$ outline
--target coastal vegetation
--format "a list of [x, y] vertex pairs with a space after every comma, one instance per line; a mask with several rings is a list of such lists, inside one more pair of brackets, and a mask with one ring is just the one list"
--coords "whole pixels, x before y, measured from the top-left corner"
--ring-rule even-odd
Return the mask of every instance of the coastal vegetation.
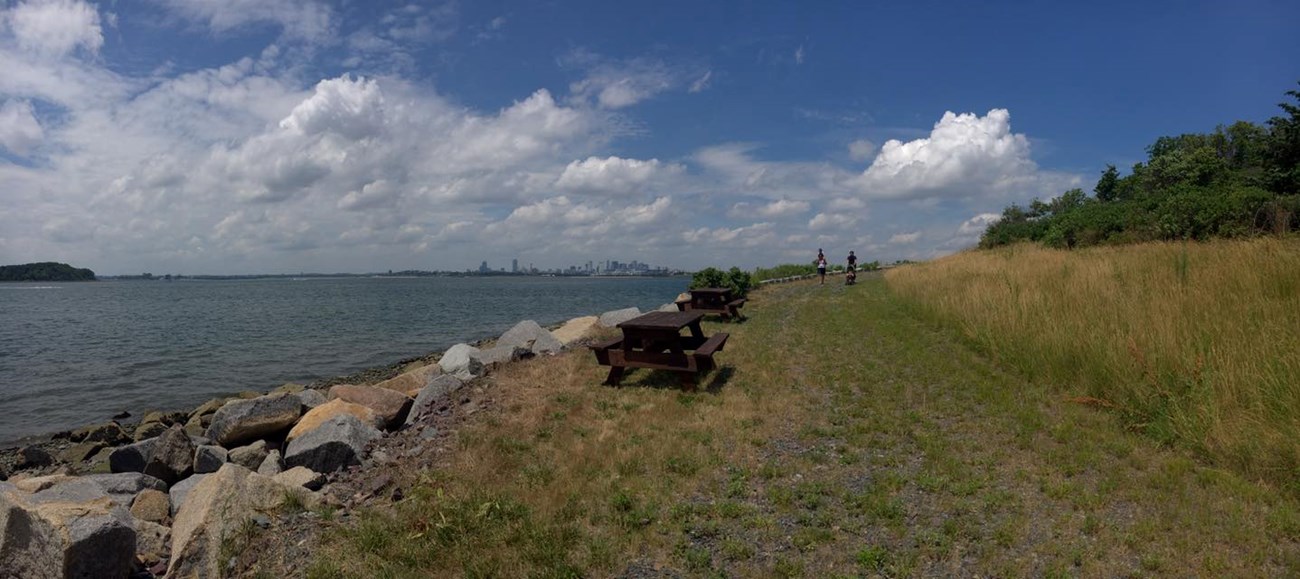
[[[1300, 511], [1294, 498], [1225, 469], [1204, 466], [1190, 453], [1133, 432], [1126, 417], [1097, 404], [1082, 404], [947, 323], [937, 323], [913, 292], [894, 293], [912, 267], [891, 272], [888, 286], [879, 275], [864, 275], [858, 285], [777, 284], [751, 294], [747, 324], [706, 324], [706, 331], [731, 333], [721, 369], [705, 379], [699, 392], [682, 392], [675, 377], [642, 369], [629, 373], [620, 389], [598, 385], [604, 370], [583, 350], [508, 365], [490, 377], [488, 388], [497, 401], [456, 429], [432, 463], [410, 465], [393, 475], [407, 491], [401, 499], [342, 519], [322, 511], [328, 529], [308, 577], [541, 576], [935, 576], [960, 574], [1006, 576], [1279, 576], [1300, 567]], [[1121, 288], [1161, 279], [1168, 268], [1177, 287], [1176, 246], [1167, 258], [1119, 275]], [[1192, 279], [1208, 258], [1192, 251], [1187, 258], [1187, 299], [1204, 293]], [[1270, 328], [1294, 315], [1270, 309], [1249, 318]], [[1029, 248], [1014, 247], [1021, 254], [979, 253], [980, 259], [1025, 258]], [[1160, 323], [1182, 327], [1165, 307]], [[1282, 251], [1285, 247], [1261, 245], [1243, 251]], [[1156, 380], [1164, 367], [1147, 354]], [[1035, 301], [1020, 284], [1019, 300]]]
[[887, 272], [888, 287], [915, 304], [926, 316], [957, 327], [974, 348], [1025, 377], [1036, 388], [1108, 410], [1130, 428], [1163, 443], [1187, 449], [1208, 463], [1255, 480], [1265, 480], [1300, 496], [1300, 419], [1295, 412], [1300, 400], [1300, 238], [1264, 238], [1244, 241], [1178, 242], [1066, 251], [1021, 244], [990, 251], [972, 251]]
[[0, 282], [23, 281], [52, 282], [93, 281], [97, 278], [92, 270], [83, 268], [75, 268], [65, 263], [51, 262], [40, 262], [18, 265], [0, 266]]
[[727, 288], [732, 290], [732, 294], [736, 297], [743, 297], [748, 294], [754, 283], [753, 276], [737, 267], [733, 267], [726, 272], [713, 267], [708, 267], [693, 274], [689, 289], [704, 288]]
[[990, 248], [1027, 240], [1063, 248], [1163, 240], [1235, 238], [1300, 230], [1300, 90], [1285, 93], [1297, 103], [1279, 103], [1284, 114], [1272, 118], [1263, 125], [1242, 121], [1216, 128], [1212, 133], [1160, 137], [1147, 148], [1148, 159], [1133, 166], [1129, 174], [1122, 177], [1116, 167], [1107, 165], [1090, 196], [1081, 189], [1073, 189], [1045, 202], [1036, 199], [1026, 207], [1014, 204], [1005, 208], [998, 221], [987, 228], [980, 241], [980, 248]]

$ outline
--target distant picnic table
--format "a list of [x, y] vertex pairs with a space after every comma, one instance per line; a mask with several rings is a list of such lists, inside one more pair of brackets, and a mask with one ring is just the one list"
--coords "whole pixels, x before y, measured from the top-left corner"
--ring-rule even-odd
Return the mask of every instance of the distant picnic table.
[[[655, 311], [618, 324], [624, 336], [595, 344], [591, 346], [600, 365], [611, 366], [605, 384], [615, 386], [620, 383], [626, 368], [643, 368], [672, 371], [678, 374], [684, 386], [693, 390], [699, 375], [707, 373], [715, 367], [714, 354], [722, 349], [730, 335], [720, 332], [706, 338], [699, 324], [705, 313], [701, 311], [685, 311], [673, 312]], [[684, 328], [689, 330], [685, 336], [681, 332]]]
[[741, 319], [740, 309], [746, 302], [746, 298], [734, 298], [734, 292], [729, 288], [696, 288], [688, 290], [690, 294], [690, 299], [676, 302], [679, 311], [696, 311], [706, 313], [715, 313], [726, 319]]

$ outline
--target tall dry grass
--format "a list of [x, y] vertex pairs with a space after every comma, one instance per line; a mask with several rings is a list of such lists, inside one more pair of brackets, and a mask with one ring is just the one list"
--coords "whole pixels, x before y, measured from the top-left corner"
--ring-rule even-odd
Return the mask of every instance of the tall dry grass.
[[1067, 396], [1090, 396], [1089, 402], [1116, 409], [1135, 427], [1163, 441], [1187, 446], [1217, 465], [1300, 492], [1300, 239], [1259, 239], [1205, 243], [1165, 243], [1068, 251], [1022, 245], [991, 251], [966, 252], [924, 264], [894, 269], [885, 275], [890, 288], [940, 319], [956, 323], [978, 347], [1039, 383], [1060, 389]]

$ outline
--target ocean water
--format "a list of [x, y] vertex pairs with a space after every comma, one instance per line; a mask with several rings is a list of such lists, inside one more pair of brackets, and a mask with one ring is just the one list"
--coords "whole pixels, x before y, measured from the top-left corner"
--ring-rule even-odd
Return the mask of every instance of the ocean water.
[[520, 320], [532, 319], [544, 325], [633, 305], [646, 311], [671, 301], [688, 286], [688, 278], [431, 277], [427, 278], [325, 278], [218, 281], [105, 281], [89, 283], [0, 283], [0, 443], [104, 421], [124, 409], [138, 417], [146, 409], [187, 409], [218, 395], [247, 390], [264, 391], [289, 381], [302, 383], [342, 375], [445, 349], [458, 342], [497, 336]]

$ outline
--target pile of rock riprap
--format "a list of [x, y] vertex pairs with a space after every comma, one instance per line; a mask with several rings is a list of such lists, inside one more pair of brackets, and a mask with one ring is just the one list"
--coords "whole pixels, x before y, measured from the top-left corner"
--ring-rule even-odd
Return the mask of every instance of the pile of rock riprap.
[[0, 481], [0, 578], [19, 577], [214, 577], [223, 574], [223, 542], [238, 534], [240, 527], [280, 510], [288, 500], [298, 507], [317, 505], [328, 492], [330, 478], [350, 466], [363, 464], [371, 445], [389, 432], [425, 426], [452, 394], [498, 365], [541, 354], [555, 354], [594, 331], [639, 314], [634, 308], [572, 320], [552, 333], [531, 321], [520, 322], [485, 349], [457, 343], [435, 362], [371, 385], [335, 384], [325, 392], [290, 384], [266, 394], [250, 392], [206, 403], [191, 412], [149, 412], [133, 429], [114, 423], [84, 428], [67, 434], [67, 443], [54, 455], [40, 446], [23, 448], [15, 466], [21, 470]]

